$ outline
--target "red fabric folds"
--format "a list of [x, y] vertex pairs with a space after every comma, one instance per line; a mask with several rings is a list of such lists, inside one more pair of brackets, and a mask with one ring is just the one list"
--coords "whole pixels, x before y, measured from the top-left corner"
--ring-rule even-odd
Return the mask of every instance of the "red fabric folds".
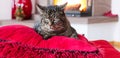
[[40, 48], [35, 47], [24, 44], [18, 43], [20, 42], [16, 42], [6, 41], [6, 43], [3, 39], [1, 42], [0, 40], [0, 58], [2, 57], [5, 58], [102, 58], [102, 56], [99, 52], [98, 50], [90, 52], [89, 51], [85, 51], [73, 50], [65, 50], [61, 49], [57, 50], [59, 49], [54, 49]]
[[91, 43], [95, 45], [93, 46], [95, 46], [100, 49], [98, 50], [102, 53], [103, 57], [104, 58], [120, 58], [120, 52], [115, 49], [110, 43], [104, 40], [98, 40], [96, 41], [92, 41]]
[[[54, 36], [50, 38], [47, 40], [43, 40], [42, 36], [41, 36], [34, 31], [34, 29], [26, 26], [20, 25], [8, 25], [10, 26], [6, 26], [0, 27], [0, 58], [2, 57], [5, 58], [12, 58], [10, 57], [15, 58], [111, 58], [107, 56], [110, 54], [113, 54], [108, 51], [112, 50], [112, 52], [116, 52], [114, 54], [119, 54], [114, 48], [111, 48], [109, 44], [105, 43], [101, 41], [102, 42], [91, 42], [87, 40], [84, 36], [78, 35], [80, 39], [79, 40], [72, 38], [71, 38], [64, 36]], [[110, 47], [110, 48], [112, 49], [106, 49]], [[120, 55], [118, 56], [116, 57], [119, 57]], [[112, 57], [115, 58], [115, 56]], [[100, 49], [103, 48], [105, 49]], [[105, 48], [106, 46], [107, 48]]]

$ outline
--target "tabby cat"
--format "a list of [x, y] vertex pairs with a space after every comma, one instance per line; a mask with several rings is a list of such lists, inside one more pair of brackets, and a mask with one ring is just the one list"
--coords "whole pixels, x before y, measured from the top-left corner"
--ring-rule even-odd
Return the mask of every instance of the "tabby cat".
[[51, 6], [49, 6], [45, 7], [47, 6], [42, 6], [37, 4], [38, 9], [41, 17], [41, 20], [39, 22], [35, 23], [34, 27], [35, 31], [41, 35], [42, 35], [45, 40], [50, 38], [51, 37], [56, 35], [59, 36], [67, 36], [72, 38], [79, 39], [77, 36], [77, 33], [75, 29], [71, 27], [70, 23], [66, 17], [64, 11], [64, 9], [67, 4], [66, 2], [65, 4], [61, 5], [57, 6], [59, 5]]

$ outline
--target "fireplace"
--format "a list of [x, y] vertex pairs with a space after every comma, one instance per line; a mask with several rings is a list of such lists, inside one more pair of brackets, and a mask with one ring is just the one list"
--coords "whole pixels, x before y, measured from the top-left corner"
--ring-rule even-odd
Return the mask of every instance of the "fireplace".
[[53, 0], [53, 5], [59, 5], [63, 4], [67, 2], [68, 3], [66, 7], [65, 8], [65, 12], [67, 16], [91, 16], [92, 14], [92, 0]]
[[[96, 17], [101, 16], [103, 16], [104, 13], [110, 11], [111, 9], [111, 0], [36, 0], [36, 5], [37, 3], [44, 6], [53, 5], [58, 5], [63, 4], [67, 2], [68, 2], [68, 4], [66, 8], [65, 12], [67, 15], [68, 16], [91, 16], [89, 17], [93, 16], [92, 17], [98, 16]], [[76, 5], [74, 7], [70, 5]], [[69, 8], [70, 6], [74, 8]], [[36, 12], [37, 14], [37, 9]], [[74, 4], [71, 4], [72, 3]]]

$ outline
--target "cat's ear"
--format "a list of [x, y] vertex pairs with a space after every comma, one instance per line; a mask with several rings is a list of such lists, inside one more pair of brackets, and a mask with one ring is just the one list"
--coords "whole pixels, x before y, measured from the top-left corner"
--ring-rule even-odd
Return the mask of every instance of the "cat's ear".
[[45, 10], [47, 8], [38, 4], [36, 6], [39, 13], [42, 14]]
[[67, 2], [65, 4], [58, 6], [62, 9], [64, 9], [68, 3]]

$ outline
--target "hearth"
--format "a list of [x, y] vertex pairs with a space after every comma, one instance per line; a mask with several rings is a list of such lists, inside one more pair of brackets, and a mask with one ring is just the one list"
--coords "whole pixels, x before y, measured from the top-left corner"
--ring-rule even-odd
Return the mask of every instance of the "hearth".
[[59, 5], [63, 4], [67, 2], [68, 3], [66, 7], [65, 8], [65, 12], [67, 16], [92, 16], [92, 0], [53, 0], [53, 5]]

